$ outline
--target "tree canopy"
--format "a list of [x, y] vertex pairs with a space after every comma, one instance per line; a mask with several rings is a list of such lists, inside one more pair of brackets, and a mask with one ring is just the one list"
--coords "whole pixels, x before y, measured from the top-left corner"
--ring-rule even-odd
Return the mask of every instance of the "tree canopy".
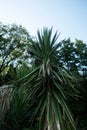
[[[8, 25], [3, 25], [1, 22], [0, 24], [0, 73], [7, 67], [10, 65], [16, 66], [17, 64], [21, 64], [22, 62], [28, 62], [29, 56], [28, 54], [29, 42], [30, 37], [28, 32], [24, 27], [15, 25], [16, 24]], [[27, 57], [27, 61], [26, 60]]]

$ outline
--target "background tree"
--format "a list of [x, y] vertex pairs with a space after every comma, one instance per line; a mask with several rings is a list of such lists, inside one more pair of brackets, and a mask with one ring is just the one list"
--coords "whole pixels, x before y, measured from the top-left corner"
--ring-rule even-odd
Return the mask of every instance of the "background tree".
[[[13, 66], [16, 66], [19, 62], [19, 64], [26, 61], [27, 62], [29, 61], [28, 58], [29, 58], [28, 51], [29, 45], [29, 41], [30, 37], [29, 34], [26, 29], [21, 26], [13, 25], [15, 24], [11, 25], [3, 25], [1, 22], [0, 25], [0, 73], [8, 66], [13, 64]], [[27, 61], [26, 60], [27, 57]]]
[[29, 51], [29, 42], [30, 36], [28, 32], [24, 27], [15, 25], [16, 24], [9, 25], [5, 25], [1, 23], [0, 24], [0, 80], [1, 78], [0, 83], [1, 85], [7, 83], [5, 82], [9, 81], [15, 77], [15, 76], [10, 75], [11, 74], [10, 72], [14, 73], [14, 75], [15, 75], [16, 66], [19, 65], [23, 64], [24, 63], [28, 63], [29, 66], [30, 62], [30, 57], [28, 49]]
[[78, 67], [78, 70], [80, 74], [81, 75], [83, 80], [81, 81], [80, 82], [80, 98], [76, 101], [74, 101], [72, 100], [71, 106], [73, 110], [73, 112], [75, 116], [76, 119], [77, 117], [77, 130], [86, 130], [87, 128], [87, 110], [86, 112], [87, 108], [87, 102], [86, 104], [87, 100], [87, 44], [85, 43], [81, 40], [76, 39], [75, 41], [76, 55], [77, 59], [78, 57], [78, 65], [77, 63]]
[[70, 38], [65, 40], [64, 40], [61, 42], [59, 51], [60, 61], [59, 61], [61, 66], [65, 68], [70, 71], [77, 71], [77, 67], [78, 59], [76, 57], [76, 51], [74, 42], [71, 42]]
[[86, 77], [87, 75], [87, 44], [86, 44], [81, 40], [76, 39], [75, 42], [76, 49], [76, 53], [78, 60], [78, 70], [83, 72], [83, 76]]

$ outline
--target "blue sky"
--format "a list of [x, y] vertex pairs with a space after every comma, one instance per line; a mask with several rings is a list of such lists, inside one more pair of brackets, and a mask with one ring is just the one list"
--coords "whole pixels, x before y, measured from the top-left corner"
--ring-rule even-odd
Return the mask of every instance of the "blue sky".
[[76, 38], [82, 40], [87, 43], [87, 0], [0, 0], [0, 22], [8, 24], [13, 24], [11, 23], [19, 24], [23, 25], [29, 32], [32, 36], [36, 35], [37, 30], [42, 28], [45, 27], [51, 28], [53, 26], [54, 33], [57, 29], [60, 33], [61, 31], [60, 38], [61, 40], [69, 37], [73, 40]]

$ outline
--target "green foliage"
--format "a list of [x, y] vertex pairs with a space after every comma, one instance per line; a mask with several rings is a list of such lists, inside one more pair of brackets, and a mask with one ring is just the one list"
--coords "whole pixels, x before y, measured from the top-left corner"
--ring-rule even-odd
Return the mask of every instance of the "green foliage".
[[[49, 30], [45, 28], [41, 34], [38, 30], [37, 40], [31, 40], [31, 45], [29, 49], [30, 53], [34, 60], [33, 61], [34, 66], [30, 73], [19, 81], [25, 80], [25, 85], [28, 85], [29, 87], [28, 91], [29, 93], [29, 100], [34, 104], [35, 104], [33, 113], [31, 117], [31, 118], [33, 126], [35, 121], [37, 121], [38, 118], [39, 129], [45, 130], [49, 128], [50, 130], [52, 129], [56, 130], [59, 124], [60, 129], [65, 129], [65, 125], [67, 124], [67, 128], [69, 123], [70, 129], [74, 130], [75, 128], [75, 123], [73, 119], [73, 117], [67, 105], [67, 101], [68, 101], [70, 97], [75, 97], [76, 93], [78, 93], [78, 92], [73, 83], [73, 82], [78, 81], [72, 74], [72, 73], [67, 72], [65, 69], [60, 67], [59, 64], [58, 54], [59, 52], [58, 50], [60, 46], [61, 45], [57, 43], [57, 40], [58, 36], [56, 32], [52, 38], [52, 29]], [[27, 77], [29, 77], [28, 81], [26, 81], [26, 76]]]
[[70, 38], [66, 40], [63, 40], [60, 46], [59, 53], [60, 60], [59, 63], [64, 67], [70, 71], [76, 71], [77, 69], [77, 64], [78, 60], [75, 55], [75, 44], [72, 42], [71, 42]]
[[11, 25], [4, 25], [0, 23], [0, 74], [3, 72], [6, 67], [13, 64], [15, 67], [19, 62], [19, 64], [23, 62], [26, 62], [26, 58], [27, 56], [27, 60], [28, 62], [29, 54], [28, 56], [29, 41], [30, 37], [26, 29], [21, 26], [13, 25], [15, 24]]
[[15, 89], [14, 92], [12, 99], [10, 103], [10, 106], [9, 107], [4, 114], [3, 124], [0, 123], [1, 124], [0, 129], [13, 130], [21, 130], [26, 127], [28, 127], [28, 123], [30, 116], [29, 108], [28, 104], [29, 106], [27, 99], [25, 91], [22, 90], [24, 89]]
[[[87, 97], [86, 95], [87, 91], [86, 86], [87, 71], [86, 73], [87, 61], [87, 45], [80, 40], [75, 39], [75, 42], [71, 42], [70, 38], [62, 41], [58, 43], [58, 36], [57, 31], [53, 36], [52, 32], [52, 28], [50, 29], [44, 28], [42, 32], [38, 31], [37, 34], [37, 38], [31, 39], [27, 31], [22, 26], [10, 25], [4, 25], [0, 24], [0, 31], [1, 29], [0, 38], [0, 84], [12, 84], [13, 88], [13, 92], [9, 101], [9, 105], [6, 105], [5, 102], [6, 101], [3, 97], [3, 101], [0, 104], [0, 129], [3, 130], [59, 130], [57, 129], [64, 130], [76, 130], [76, 124], [77, 126], [77, 130], [83, 129], [84, 130], [87, 128], [86, 126], [87, 118], [86, 120], [87, 114], [86, 110], [87, 108], [86, 101]], [[81, 72], [84, 79], [83, 82], [79, 75]], [[80, 78], [82, 81], [78, 82]]]

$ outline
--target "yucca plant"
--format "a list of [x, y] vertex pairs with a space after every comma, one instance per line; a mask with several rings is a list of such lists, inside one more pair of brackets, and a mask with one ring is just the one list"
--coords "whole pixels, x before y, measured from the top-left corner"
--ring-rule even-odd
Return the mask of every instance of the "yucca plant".
[[42, 32], [38, 31], [37, 34], [37, 38], [33, 40], [31, 40], [29, 51], [33, 60], [33, 63], [31, 71], [29, 74], [19, 80], [19, 82], [24, 81], [24, 85], [27, 86], [29, 95], [28, 96], [29, 101], [33, 104], [32, 105], [33, 112], [31, 116], [31, 130], [35, 123], [36, 124], [37, 124], [39, 130], [75, 130], [75, 123], [72, 115], [67, 104], [67, 103], [70, 99], [70, 97], [76, 97], [76, 95], [78, 92], [77, 88], [74, 85], [75, 82], [77, 82], [77, 78], [70, 72], [68, 72], [63, 68], [60, 67], [59, 62], [59, 56], [58, 58], [59, 49], [61, 42], [59, 43], [57, 42], [58, 36], [57, 31], [54, 35], [53, 37], [52, 33], [52, 29], [48, 30], [47, 28], [44, 28]]

